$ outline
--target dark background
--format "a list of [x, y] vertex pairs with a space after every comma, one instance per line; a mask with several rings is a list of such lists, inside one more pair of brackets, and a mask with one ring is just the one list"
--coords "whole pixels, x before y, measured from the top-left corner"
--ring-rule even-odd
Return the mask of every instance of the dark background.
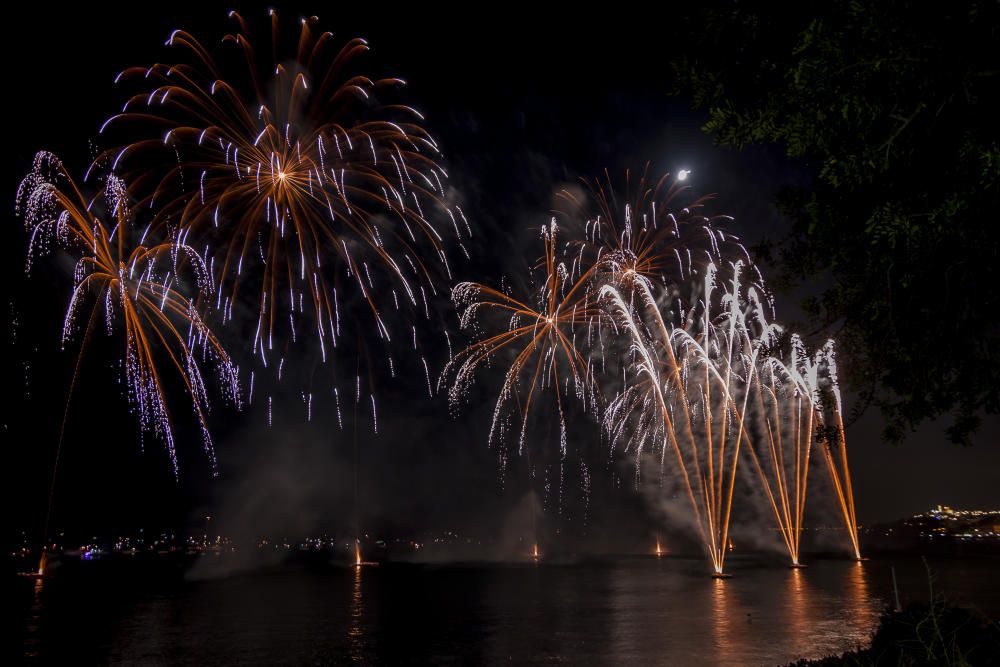
[[[731, 229], [750, 243], [781, 236], [788, 227], [770, 203], [780, 185], [803, 182], [811, 166], [791, 162], [775, 149], [730, 150], [714, 147], [685, 100], [667, 97], [669, 69], [663, 65], [698, 27], [686, 20], [684, 4], [652, 15], [571, 10], [543, 15], [530, 5], [483, 10], [426, 10], [419, 6], [361, 9], [312, 2], [279, 9], [289, 31], [297, 30], [296, 17], [314, 13], [339, 37], [365, 36], [373, 47], [372, 69], [408, 80], [411, 103], [425, 113], [474, 231], [470, 262], [453, 253], [457, 278], [496, 283], [502, 274], [521, 275], [541, 249], [535, 240], [559, 186], [609, 169], [613, 176], [651, 160], [658, 171], [690, 168], [695, 191], [720, 194], [709, 210], [735, 216]], [[112, 80], [126, 66], [170, 59], [163, 42], [174, 28], [184, 27], [208, 44], [231, 28], [224, 7], [205, 3], [113, 6], [105, 3], [94, 9], [23, 6], [7, 12], [6, 140], [4, 277], [6, 398], [1, 422], [11, 535], [39, 526], [77, 346], [60, 349], [60, 330], [71, 281], [71, 264], [54, 258], [43, 262], [29, 279], [24, 276], [25, 235], [13, 212], [14, 193], [36, 150], [52, 150], [81, 173], [100, 123], [122, 104]], [[347, 528], [353, 508], [350, 433], [335, 430], [329, 404], [308, 424], [296, 391], [276, 398], [274, 425], [268, 429], [260, 402], [243, 415], [219, 408], [212, 419], [222, 475], [212, 480], [194, 432], [179, 425], [181, 476], [175, 481], [161, 444], [149, 440], [141, 451], [115, 366], [113, 341], [98, 341], [85, 361], [70, 413], [59, 475], [53, 525], [82, 533], [104, 533], [143, 526], [185, 528], [211, 512], [233, 527], [292, 534]], [[482, 381], [458, 418], [449, 417], [443, 394], [432, 400], [417, 391], [423, 376], [380, 388], [380, 433], [376, 438], [362, 421], [360, 484], [364, 525], [400, 534], [449, 528], [489, 536], [504, 531], [525, 501], [514, 484], [501, 489], [494, 455], [485, 445], [496, 382]], [[849, 428], [848, 437], [859, 517], [863, 523], [896, 518], [937, 505], [994, 509], [1000, 487], [998, 420], [986, 420], [971, 449], [947, 444], [940, 424], [927, 425], [897, 448], [880, 442], [881, 417], [871, 410]], [[593, 540], [651, 531], [656, 521], [627, 483], [613, 489], [618, 470], [594, 471], [596, 490], [588, 530]], [[778, 295], [778, 318], [793, 324], [800, 315], [795, 295]], [[265, 7], [243, 3], [236, 5], [248, 18]], [[577, 429], [597, 437], [596, 425]]]

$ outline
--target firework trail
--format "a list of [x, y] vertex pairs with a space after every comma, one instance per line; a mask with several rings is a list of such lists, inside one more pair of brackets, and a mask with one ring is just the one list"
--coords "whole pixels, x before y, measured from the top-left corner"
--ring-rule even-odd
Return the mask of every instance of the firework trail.
[[842, 415], [842, 402], [839, 386], [834, 340], [828, 340], [818, 355], [818, 364], [826, 381], [818, 381], [816, 386], [824, 386], [832, 400], [820, 403], [825, 426], [821, 434], [821, 451], [836, 494], [839, 508], [855, 559], [861, 560], [852, 484], [849, 469], [844, 425]]
[[758, 476], [760, 487], [767, 499], [793, 567], [800, 566], [801, 534], [806, 501], [809, 467], [816, 428], [819, 399], [819, 367], [820, 355], [810, 358], [800, 337], [791, 335], [791, 363], [787, 365], [778, 357], [770, 354], [762, 358], [755, 372], [754, 410], [746, 419], [755, 422], [755, 440], [747, 450]]
[[[166, 41], [176, 62], [126, 69], [117, 82], [132, 91], [121, 112], [107, 119], [100, 131], [110, 146], [93, 161], [118, 173], [132, 174], [136, 204], [154, 210], [154, 229], [177, 225], [181, 239], [194, 239], [217, 289], [214, 305], [224, 321], [232, 320], [242, 296], [253, 312], [251, 348], [258, 363], [281, 379], [288, 345], [303, 339], [314, 343], [313, 354], [324, 364], [342, 338], [381, 340], [392, 372], [393, 319], [404, 321], [407, 335], [416, 316], [428, 317], [439, 273], [450, 276], [444, 235], [461, 236], [472, 233], [460, 209], [446, 206], [446, 172], [436, 163], [441, 153], [417, 110], [395, 101], [406, 82], [396, 78], [371, 79], [361, 73], [355, 61], [370, 49], [362, 38], [339, 43], [330, 32], [319, 31], [317, 17], [302, 19], [297, 41], [283, 41], [277, 13], [270, 11], [270, 43], [255, 47], [248, 23], [236, 12], [229, 13], [238, 28], [212, 50], [183, 29], [174, 31]], [[364, 318], [374, 335], [361, 330]], [[311, 411], [311, 393], [303, 399]]]
[[507, 465], [508, 451], [502, 440], [513, 419], [519, 431], [516, 453], [530, 455], [526, 443], [529, 419], [535, 405], [551, 400], [558, 414], [559, 434], [560, 492], [568, 449], [566, 418], [566, 400], [573, 395], [582, 401], [585, 409], [597, 410], [593, 368], [585, 352], [588, 344], [585, 339], [596, 336], [601, 326], [602, 311], [592, 290], [592, 268], [574, 274], [558, 250], [558, 226], [554, 220], [542, 228], [544, 255], [540, 263], [542, 281], [536, 292], [525, 297], [515, 297], [509, 291], [471, 282], [460, 283], [453, 289], [453, 299], [463, 328], [479, 330], [481, 317], [502, 331], [486, 334], [451, 358], [441, 378], [442, 382], [452, 380], [448, 392], [453, 409], [463, 401], [481, 368], [501, 361], [506, 369], [494, 410], [489, 436], [490, 447], [499, 444], [501, 469]]
[[198, 294], [208, 294], [212, 288], [211, 278], [196, 251], [175, 235], [167, 240], [154, 239], [149, 227], [138, 227], [134, 210], [130, 207], [124, 182], [111, 174], [93, 199], [86, 199], [56, 156], [42, 152], [36, 156], [32, 172], [22, 181], [17, 194], [17, 213], [23, 217], [28, 235], [27, 271], [36, 259], [51, 252], [57, 246], [76, 256], [72, 293], [64, 320], [62, 337], [64, 346], [73, 336], [82, 313], [91, 303], [81, 350], [83, 355], [94, 323], [103, 319], [107, 333], [121, 333], [123, 344], [122, 356], [127, 396], [137, 416], [141, 430], [163, 440], [176, 477], [179, 471], [171, 416], [163, 385], [164, 373], [172, 369], [183, 383], [202, 434], [203, 447], [215, 473], [217, 464], [206, 418], [210, 410], [208, 387], [201, 368], [212, 365], [226, 397], [240, 407], [237, 371], [212, 331], [205, 325], [192, 300], [183, 290], [192, 281]]
[[766, 320], [758, 287], [743, 288], [739, 280], [743, 262], [732, 263], [731, 277], [717, 293], [715, 264], [708, 265], [700, 296], [688, 310], [678, 301], [659, 306], [647, 279], [634, 281], [637, 294], [634, 305], [616, 286], [604, 285], [600, 295], [609, 302], [624, 335], [630, 340], [631, 370], [633, 381], [608, 406], [604, 418], [612, 443], [624, 442], [624, 449], [634, 454], [638, 463], [644, 451], [658, 456], [662, 471], [672, 458], [715, 575], [723, 575], [736, 475], [741, 447], [749, 441], [745, 418], [754, 380], [754, 369], [762, 352], [772, 345], [780, 329]]
[[[829, 341], [810, 357], [801, 338], [794, 334], [791, 338], [791, 364], [787, 366], [776, 356], [763, 357], [756, 381], [759, 425], [758, 449], [751, 446], [748, 450], [794, 566], [799, 566], [799, 550], [811, 453], [814, 442], [818, 444], [836, 494], [839, 512], [844, 521], [854, 557], [860, 558], [852, 490], [846, 452], [833, 341]], [[829, 395], [835, 399], [830, 407]]]
[[[794, 447], [794, 509], [789, 511], [789, 500], [792, 495], [786, 475], [777, 476], [781, 465], [781, 442], [771, 443], [772, 468], [782, 509], [777, 516], [779, 527], [786, 536], [793, 565], [798, 565], [798, 549], [804, 511], [810, 454], [814, 442], [818, 445], [837, 496], [837, 505], [851, 544], [852, 555], [857, 559], [861, 558], [851, 476], [847, 463], [847, 446], [841, 414], [840, 389], [837, 383], [837, 366], [834, 341], [829, 339], [810, 359], [802, 339], [794, 334], [791, 339], [792, 364], [789, 369], [773, 356], [768, 361], [772, 391], [776, 386], [776, 379], [783, 378], [791, 400], [786, 401], [786, 410], [793, 408], [798, 427]], [[772, 487], [765, 474], [761, 479], [769, 494]], [[779, 458], [774, 460], [775, 452]]]

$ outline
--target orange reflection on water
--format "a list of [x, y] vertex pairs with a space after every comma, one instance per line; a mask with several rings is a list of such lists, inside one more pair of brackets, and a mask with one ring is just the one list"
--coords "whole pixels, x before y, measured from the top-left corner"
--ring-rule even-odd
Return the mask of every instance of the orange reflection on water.
[[350, 655], [353, 662], [361, 662], [365, 661], [364, 646], [364, 637], [363, 620], [364, 610], [362, 590], [362, 573], [364, 569], [359, 565], [353, 568], [353, 580], [350, 610], [350, 621], [348, 627], [348, 639]]
[[[854, 561], [847, 574], [845, 591], [850, 601], [850, 607], [858, 611], [859, 619], [868, 627], [874, 628], [878, 621], [881, 611], [880, 606], [873, 600], [864, 563], [860, 561]], [[866, 639], [869, 631], [864, 630]]]
[[44, 580], [39, 577], [34, 581], [32, 602], [27, 620], [23, 654], [26, 659], [38, 657], [41, 640], [41, 628], [42, 602], [41, 598]]
[[[878, 622], [880, 607], [878, 600], [872, 598], [867, 574], [862, 563], [819, 563], [814, 569], [789, 569], [782, 600], [784, 628], [787, 635], [783, 641], [795, 655], [805, 658], [818, 658], [867, 644], [871, 633]], [[834, 586], [824, 586], [823, 570], [830, 571], [835, 565], [838, 575], [832, 582]]]
[[728, 579], [710, 578], [713, 619], [713, 633], [715, 648], [715, 660], [720, 664], [740, 664], [745, 656], [742, 648], [746, 646], [747, 634], [752, 628], [749, 616], [742, 613], [740, 601], [735, 589], [733, 580]]
[[848, 584], [850, 597], [855, 606], [860, 607], [868, 599], [869, 593], [869, 588], [863, 561], [858, 560], [853, 563], [848, 575]]
[[786, 621], [788, 633], [791, 641], [796, 645], [806, 648], [813, 637], [815, 616], [814, 615], [812, 589], [806, 573], [802, 568], [791, 568], [788, 575], [785, 595]]
[[842, 580], [841, 594], [846, 601], [842, 606], [844, 616], [840, 619], [839, 636], [841, 644], [851, 647], [863, 646], [869, 643], [873, 632], [878, 624], [882, 608], [882, 604], [877, 595], [873, 594], [864, 562], [856, 561], [846, 566]]

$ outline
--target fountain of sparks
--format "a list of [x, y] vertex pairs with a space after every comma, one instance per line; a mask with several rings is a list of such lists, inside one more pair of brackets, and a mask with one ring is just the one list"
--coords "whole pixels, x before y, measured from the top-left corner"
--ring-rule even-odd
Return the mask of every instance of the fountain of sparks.
[[737, 468], [741, 455], [751, 460], [760, 492], [766, 497], [794, 568], [801, 565], [799, 556], [810, 456], [817, 445], [832, 480], [854, 556], [860, 557], [832, 341], [810, 358], [800, 338], [792, 336], [792, 361], [787, 365], [774, 355], [781, 329], [769, 320], [761, 285], [741, 285], [742, 264], [736, 261], [721, 288], [717, 284], [718, 267], [711, 263], [691, 308], [671, 298], [662, 306], [648, 280], [638, 279], [627, 294], [613, 284], [602, 287], [600, 296], [608, 302], [622, 334], [629, 342], [629, 383], [608, 406], [604, 421], [611, 440], [633, 456], [638, 467], [645, 454], [652, 453], [659, 460], [660, 475], [674, 475], [688, 501], [697, 530], [716, 577], [724, 577], [725, 554], [733, 549], [730, 531]]

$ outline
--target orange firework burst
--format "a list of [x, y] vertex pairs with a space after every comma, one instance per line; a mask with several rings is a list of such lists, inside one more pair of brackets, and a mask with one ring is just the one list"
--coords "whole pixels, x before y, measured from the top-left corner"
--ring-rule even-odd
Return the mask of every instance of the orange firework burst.
[[534, 298], [519, 299], [504, 291], [478, 283], [467, 282], [458, 284], [453, 291], [453, 299], [459, 311], [463, 328], [473, 327], [482, 310], [498, 317], [508, 325], [504, 331], [481, 338], [457, 354], [446, 367], [444, 377], [455, 374], [448, 394], [453, 406], [460, 402], [474, 379], [477, 370], [505, 352], [513, 353], [513, 360], [506, 371], [495, 409], [490, 434], [490, 444], [505, 429], [508, 404], [516, 403], [520, 432], [518, 452], [523, 453], [528, 422], [531, 409], [543, 389], [553, 390], [560, 426], [560, 457], [565, 458], [567, 451], [566, 425], [564, 414], [564, 395], [571, 392], [591, 406], [596, 400], [589, 361], [582, 348], [588, 337], [597, 335], [602, 314], [591, 288], [592, 269], [583, 270], [574, 277], [557, 251], [557, 225], [554, 221], [541, 229], [545, 255], [541, 263], [543, 282]]
[[209, 271], [220, 287], [215, 305], [227, 321], [244, 282], [256, 315], [252, 349], [266, 367], [277, 335], [295, 340], [303, 328], [312, 331], [324, 361], [341, 334], [341, 306], [350, 298], [365, 304], [379, 337], [387, 343], [392, 336], [383, 314], [388, 309], [428, 313], [426, 288], [434, 291], [436, 272], [423, 259], [429, 251], [448, 273], [443, 237], [430, 210], [442, 209], [458, 237], [469, 230], [463, 215], [444, 206], [446, 173], [437, 164], [439, 150], [417, 110], [392, 101], [405, 82], [397, 78], [371, 79], [357, 72], [356, 59], [369, 48], [363, 39], [352, 39], [338, 46], [332, 33], [319, 31], [316, 17], [303, 19], [294, 51], [282, 41], [277, 13], [270, 12], [270, 45], [255, 50], [247, 23], [237, 12], [230, 12], [238, 27], [213, 51], [184, 30], [173, 31], [166, 43], [177, 51], [178, 62], [126, 69], [117, 80], [135, 90], [120, 113], [108, 119], [100, 130], [113, 146], [99, 155], [94, 163], [133, 176], [132, 189], [139, 204], [155, 210], [154, 227], [179, 226], [181, 237], [206, 242]]
[[215, 455], [207, 424], [208, 392], [201, 368], [206, 360], [213, 361], [228, 397], [239, 405], [237, 374], [226, 353], [182, 289], [192, 281], [198, 293], [207, 293], [213, 287], [203, 261], [191, 247], [176, 239], [150, 241], [150, 228], [140, 229], [128, 201], [126, 187], [120, 179], [110, 175], [94, 199], [86, 199], [58, 159], [47, 153], [37, 154], [32, 172], [23, 181], [18, 192], [18, 213], [22, 215], [29, 235], [28, 270], [36, 258], [49, 252], [56, 244], [77, 255], [72, 294], [64, 321], [63, 342], [67, 342], [77, 328], [76, 323], [85, 302], [93, 303], [81, 349], [82, 354], [94, 324], [102, 315], [109, 333], [120, 331], [124, 340], [123, 359], [128, 398], [135, 410], [142, 430], [163, 439], [176, 476], [178, 469], [171, 416], [162, 382], [165, 367], [174, 369], [191, 397], [193, 411], [202, 432], [204, 449], [215, 471]]

